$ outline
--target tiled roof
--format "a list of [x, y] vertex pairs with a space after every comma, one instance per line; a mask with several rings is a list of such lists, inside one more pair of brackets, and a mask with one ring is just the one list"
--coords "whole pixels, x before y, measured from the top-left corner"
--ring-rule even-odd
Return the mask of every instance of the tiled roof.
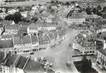
[[31, 39], [29, 35], [25, 35], [27, 36], [20, 37], [18, 36], [14, 37], [13, 41], [14, 45], [20, 45], [27, 44], [31, 43]]
[[23, 26], [27, 25], [27, 26], [31, 24], [27, 22], [19, 22], [18, 24]]
[[33, 23], [29, 25], [28, 28], [30, 29], [37, 30], [38, 28], [36, 24]]
[[57, 38], [58, 34], [56, 31], [57, 30], [55, 30], [50, 31], [54, 34], [55, 40]]
[[36, 35], [31, 35], [32, 44], [36, 44], [38, 41], [38, 39]]
[[18, 58], [17, 55], [12, 55], [6, 54], [10, 56], [7, 58], [6, 59], [5, 65], [11, 67], [9, 66], [13, 65], [17, 58]]
[[0, 40], [0, 46], [1, 50], [3, 48], [9, 48], [13, 47], [13, 41], [11, 40]]
[[5, 31], [6, 29], [11, 30], [19, 30], [20, 26], [18, 25], [6, 25], [5, 27]]
[[3, 22], [2, 20], [2, 24], [5, 25], [11, 25], [13, 21], [4, 20]]
[[55, 38], [54, 33], [50, 32], [47, 34], [50, 40], [56, 39]]
[[40, 45], [49, 44], [50, 42], [50, 40], [48, 36], [47, 35], [43, 35], [45, 36], [39, 37], [39, 43]]
[[22, 41], [20, 37], [18, 36], [16, 37], [14, 37], [13, 40], [14, 45], [19, 45], [20, 44], [21, 46], [22, 42]]
[[28, 59], [22, 56], [21, 55], [16, 65], [17, 68], [23, 69], [24, 66], [27, 60]]
[[18, 35], [21, 36], [25, 33], [27, 33], [27, 27], [20, 27], [19, 32], [18, 30]]

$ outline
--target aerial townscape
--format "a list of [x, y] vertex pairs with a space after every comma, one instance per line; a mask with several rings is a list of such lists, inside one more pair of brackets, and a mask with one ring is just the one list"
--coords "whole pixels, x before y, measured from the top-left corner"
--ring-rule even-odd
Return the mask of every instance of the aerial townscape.
[[106, 0], [0, 0], [0, 73], [106, 73]]

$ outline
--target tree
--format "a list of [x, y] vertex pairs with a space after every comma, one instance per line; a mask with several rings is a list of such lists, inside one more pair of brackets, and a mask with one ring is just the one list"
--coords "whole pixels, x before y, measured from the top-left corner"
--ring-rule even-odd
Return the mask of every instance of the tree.
[[88, 60], [84, 54], [82, 61], [80, 62], [82, 62], [81, 67], [81, 73], [86, 73], [90, 71], [91, 71], [92, 67], [92, 65], [91, 60]]

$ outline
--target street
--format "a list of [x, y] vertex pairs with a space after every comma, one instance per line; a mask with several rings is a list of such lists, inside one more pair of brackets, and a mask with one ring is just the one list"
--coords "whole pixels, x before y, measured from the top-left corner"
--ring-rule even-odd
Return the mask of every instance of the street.
[[58, 45], [54, 48], [48, 48], [50, 49], [40, 51], [35, 53], [35, 55], [31, 57], [47, 57], [45, 56], [52, 57], [55, 61], [55, 67], [54, 68], [57, 72], [58, 70], [66, 73], [71, 72], [72, 72], [72, 73], [76, 71], [74, 70], [76, 70], [74, 65], [70, 66], [73, 68], [68, 68], [66, 65], [66, 64], [69, 60], [73, 65], [72, 58], [73, 51], [72, 47], [69, 47], [69, 44], [74, 42], [74, 38], [79, 32], [79, 30], [77, 30], [69, 29], [67, 32], [66, 36], [63, 42], [59, 45]]

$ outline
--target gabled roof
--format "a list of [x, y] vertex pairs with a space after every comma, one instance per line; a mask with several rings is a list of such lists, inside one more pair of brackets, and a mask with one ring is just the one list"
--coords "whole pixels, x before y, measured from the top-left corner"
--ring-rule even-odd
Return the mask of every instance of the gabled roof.
[[13, 40], [0, 40], [0, 47], [1, 49], [5, 48], [9, 48], [13, 47]]
[[3, 61], [4, 59], [5, 53], [1, 51], [0, 52], [0, 64], [5, 61]]
[[29, 35], [24, 36], [22, 38], [22, 42], [23, 44], [27, 44], [31, 43], [31, 39]]
[[17, 36], [15, 36], [13, 40], [14, 45], [22, 45], [31, 43], [31, 39], [29, 35], [25, 35], [27, 36], [21, 36], [23, 37]]
[[18, 36], [16, 37], [14, 37], [13, 40], [13, 44], [16, 45], [21, 45], [22, 43], [22, 41], [20, 37]]
[[58, 34], [56, 31], [57, 30], [55, 30], [50, 31], [54, 34], [55, 40], [57, 38]]
[[31, 30], [38, 30], [38, 28], [36, 24], [33, 23], [31, 24], [27, 27]]
[[50, 32], [47, 34], [50, 40], [51, 40], [55, 39], [54, 34], [55, 33]]
[[4, 25], [11, 25], [13, 21], [3, 20], [2, 23]]
[[42, 45], [49, 44], [50, 42], [50, 40], [48, 36], [46, 35], [41, 36], [43, 37], [39, 37], [39, 44]]
[[6, 63], [5, 61], [5, 66], [9, 66], [9, 67], [13, 65], [14, 65], [15, 62], [18, 57], [17, 55], [12, 55], [8, 54], [6, 55], [10, 55], [5, 59]]
[[17, 68], [23, 69], [24, 66], [27, 60], [28, 59], [22, 56], [21, 55], [16, 65]]
[[18, 25], [6, 25], [5, 28], [5, 30], [19, 30], [20, 26]]
[[36, 44], [38, 41], [37, 35], [31, 35], [31, 38], [32, 44]]
[[30, 25], [29, 26], [30, 29], [36, 29], [36, 30], [40, 28], [38, 27], [57, 27], [58, 25], [50, 23], [37, 22], [35, 23], [33, 23]]
[[8, 38], [12, 38], [12, 35], [2, 35], [1, 37], [4, 39]]

